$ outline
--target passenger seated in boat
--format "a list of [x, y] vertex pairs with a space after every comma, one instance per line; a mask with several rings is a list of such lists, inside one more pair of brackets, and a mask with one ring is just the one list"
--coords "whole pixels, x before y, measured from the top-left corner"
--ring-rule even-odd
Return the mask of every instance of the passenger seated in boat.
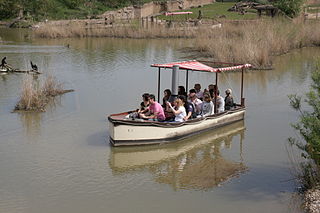
[[214, 105], [210, 96], [210, 94], [206, 93], [204, 93], [204, 100], [202, 104], [202, 111], [201, 116], [208, 116], [214, 114]]
[[149, 99], [149, 93], [144, 93], [142, 96], [143, 100], [140, 105], [140, 110], [139, 108], [138, 113], [145, 113], [147, 111], [150, 104]]
[[215, 86], [217, 85], [211, 84], [207, 86], [209, 87], [203, 91], [205, 92], [203, 93], [208, 92], [211, 90], [214, 90], [212, 91], [216, 90], [217, 87]]
[[191, 102], [186, 101], [186, 97], [184, 96], [179, 96], [179, 97], [182, 101], [183, 105], [185, 108], [186, 112], [186, 116], [184, 117], [184, 121], [187, 121], [189, 119], [196, 118], [196, 115], [195, 110], [193, 104], [189, 103]]
[[233, 108], [234, 106], [234, 102], [233, 98], [231, 94], [232, 94], [232, 90], [231, 89], [227, 89], [225, 92], [226, 96], [224, 100], [225, 100], [225, 110], [229, 110]]
[[197, 98], [200, 98], [198, 99], [203, 100], [203, 91], [201, 91], [201, 85], [198, 83], [197, 82], [194, 86], [194, 90], [195, 88]]
[[162, 103], [163, 108], [166, 108], [166, 103], [169, 99], [171, 95], [172, 94], [170, 89], [165, 89], [164, 91], [163, 104]]
[[216, 93], [217, 97], [216, 95], [217, 109], [217, 113], [219, 113], [224, 112], [225, 108], [225, 103], [223, 97], [220, 96], [220, 93], [218, 89]]
[[186, 117], [187, 113], [186, 115], [186, 110], [181, 99], [179, 98], [177, 98], [174, 102], [174, 108], [169, 101], [168, 103], [167, 101], [167, 104], [170, 108], [175, 116], [174, 121], [177, 122], [183, 122], [185, 117]]
[[197, 98], [195, 89], [190, 89], [189, 92], [189, 101], [192, 105], [193, 104], [195, 111], [196, 115], [200, 115], [201, 114], [202, 102], [199, 98]]
[[184, 86], [179, 86], [178, 89], [178, 95], [187, 96], [187, 94]]
[[165, 116], [164, 111], [162, 107], [159, 103], [155, 101], [155, 96], [152, 94], [149, 95], [149, 100], [150, 104], [146, 113], [139, 113], [139, 117], [143, 119], [151, 119], [159, 121], [163, 121], [165, 120]]

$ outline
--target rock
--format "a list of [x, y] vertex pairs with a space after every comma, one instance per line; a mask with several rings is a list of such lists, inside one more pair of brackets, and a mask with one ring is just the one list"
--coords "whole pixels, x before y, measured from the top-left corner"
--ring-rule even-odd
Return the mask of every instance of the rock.
[[312, 190], [308, 190], [305, 194], [304, 201], [304, 206], [307, 211], [307, 212], [314, 213], [320, 213], [320, 190], [318, 189], [310, 189]]

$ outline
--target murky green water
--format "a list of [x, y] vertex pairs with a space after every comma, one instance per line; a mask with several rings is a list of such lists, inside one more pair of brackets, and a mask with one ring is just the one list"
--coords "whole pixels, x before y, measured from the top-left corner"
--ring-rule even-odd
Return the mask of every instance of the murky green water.
[[[246, 73], [245, 90], [247, 109], [245, 121], [237, 123], [199, 137], [194, 137], [177, 144], [132, 148], [114, 148], [109, 145], [107, 128], [106, 115], [134, 108], [140, 103], [140, 95], [144, 92], [156, 93], [157, 85], [157, 70], [150, 67], [150, 64], [186, 60], [186, 52], [178, 51], [183, 47], [192, 45], [192, 41], [178, 40], [138, 40], [99, 38], [55, 40], [40, 40], [32, 41], [26, 32], [0, 29], [1, 40], [10, 42], [0, 44], [0, 57], [7, 56], [7, 62], [22, 69], [28, 69], [30, 60], [37, 64], [45, 74], [51, 74], [64, 83], [64, 87], [75, 89], [75, 92], [63, 95], [47, 108], [46, 113], [11, 113], [18, 99], [24, 74], [0, 75], [0, 212], [46, 213], [55, 212], [79, 213], [84, 212], [267, 212], [299, 212], [296, 208], [296, 200], [291, 196], [295, 186], [292, 180], [291, 165], [286, 148], [286, 139], [294, 134], [289, 124], [297, 120], [297, 114], [289, 108], [288, 94], [295, 93], [303, 94], [308, 88], [314, 60], [320, 53], [320, 48], [301, 49], [277, 58], [274, 65], [276, 69], [271, 71], [251, 71]], [[231, 87], [238, 101], [240, 94], [240, 73], [221, 74], [220, 85], [221, 90]], [[190, 73], [190, 85], [199, 82], [204, 86], [210, 84], [215, 78], [209, 74]], [[170, 86], [170, 71], [162, 75], [162, 90]], [[181, 83], [186, 82], [183, 74], [178, 77]], [[39, 82], [44, 75], [37, 78]]]

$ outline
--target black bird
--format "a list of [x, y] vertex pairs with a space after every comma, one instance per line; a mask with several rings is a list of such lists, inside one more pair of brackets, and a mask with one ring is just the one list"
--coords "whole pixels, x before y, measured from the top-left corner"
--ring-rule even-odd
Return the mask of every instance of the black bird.
[[3, 67], [7, 64], [6, 59], [6, 57], [4, 57], [1, 62], [1, 67]]
[[37, 71], [38, 71], [38, 69], [37, 65], [32, 63], [32, 61], [30, 61], [32, 69], [32, 70]]

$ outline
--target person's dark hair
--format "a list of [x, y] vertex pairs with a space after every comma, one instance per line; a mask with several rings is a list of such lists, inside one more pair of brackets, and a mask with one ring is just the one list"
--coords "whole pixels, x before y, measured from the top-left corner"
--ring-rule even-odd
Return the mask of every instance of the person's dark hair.
[[164, 92], [166, 92], [170, 98], [171, 94], [172, 94], [170, 89], [165, 89]]
[[144, 101], [148, 101], [150, 96], [150, 94], [148, 93], [144, 93], [142, 96]]
[[190, 88], [189, 93], [196, 93], [195, 89], [191, 89]]
[[179, 92], [178, 90], [178, 95], [185, 95], [186, 91], [184, 86], [178, 86]]
[[151, 94], [149, 95], [149, 99], [151, 99], [155, 100], [155, 95]]
[[220, 91], [218, 90], [216, 91], [217, 95], [220, 95]]
[[[204, 101], [208, 102], [212, 101], [211, 95], [207, 93], [204, 93]], [[208, 98], [208, 99], [207, 100], [207, 98]]]
[[182, 95], [179, 95], [178, 98], [181, 99], [185, 104], [186, 102], [186, 96]]
[[212, 99], [214, 96], [214, 92], [215, 90], [214, 89], [210, 89], [209, 92], [209, 93]]

